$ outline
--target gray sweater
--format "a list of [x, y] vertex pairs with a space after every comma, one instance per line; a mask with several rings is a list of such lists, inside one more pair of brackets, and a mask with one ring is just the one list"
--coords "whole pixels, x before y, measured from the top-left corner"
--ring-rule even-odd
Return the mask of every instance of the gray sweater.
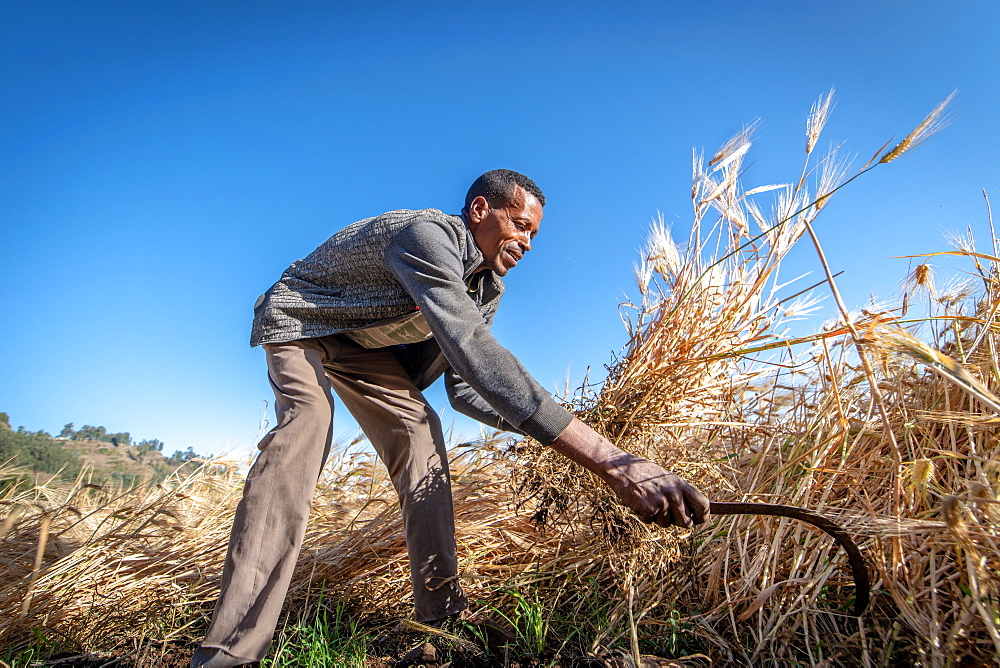
[[418, 308], [434, 337], [425, 342], [393, 347], [395, 353], [421, 390], [445, 373], [448, 396], [456, 410], [491, 426], [525, 433], [547, 446], [573, 419], [530, 375], [516, 358], [494, 339], [489, 329], [504, 289], [502, 280], [488, 269], [472, 276], [484, 259], [463, 219], [434, 209], [416, 211], [400, 210], [356, 222], [333, 235], [306, 258], [293, 263], [257, 302], [251, 337], [251, 345], [344, 333], [411, 316]]

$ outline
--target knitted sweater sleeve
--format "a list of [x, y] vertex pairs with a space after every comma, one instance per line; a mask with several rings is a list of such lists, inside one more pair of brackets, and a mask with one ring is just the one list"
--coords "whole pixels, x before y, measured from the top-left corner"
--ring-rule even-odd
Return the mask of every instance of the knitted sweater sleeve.
[[499, 416], [487, 402], [449, 367], [444, 376], [447, 395], [452, 408], [457, 412], [480, 422], [492, 428], [504, 431], [525, 434], [522, 430], [515, 427]]
[[458, 234], [452, 227], [431, 220], [419, 219], [399, 231], [386, 247], [384, 259], [387, 268], [404, 287], [416, 303], [452, 369], [464, 381], [509, 424], [547, 446], [571, 423], [572, 415], [558, 404], [527, 372], [513, 354], [496, 341], [474, 302], [469, 296], [463, 278], [464, 268]]

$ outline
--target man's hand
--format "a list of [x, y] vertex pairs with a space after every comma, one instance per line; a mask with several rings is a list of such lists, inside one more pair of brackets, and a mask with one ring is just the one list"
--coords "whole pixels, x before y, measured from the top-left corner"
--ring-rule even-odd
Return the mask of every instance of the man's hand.
[[655, 523], [664, 527], [672, 525], [688, 527], [704, 522], [709, 512], [709, 501], [705, 496], [681, 478], [646, 459], [623, 452], [621, 456], [611, 460], [611, 467], [608, 471], [608, 484], [623, 503], [645, 523]]
[[667, 526], [674, 525], [688, 527], [704, 522], [709, 515], [709, 500], [691, 485], [653, 462], [626, 452], [615, 446], [578, 419], [574, 419], [550, 447], [601, 477], [624, 504], [644, 522]]

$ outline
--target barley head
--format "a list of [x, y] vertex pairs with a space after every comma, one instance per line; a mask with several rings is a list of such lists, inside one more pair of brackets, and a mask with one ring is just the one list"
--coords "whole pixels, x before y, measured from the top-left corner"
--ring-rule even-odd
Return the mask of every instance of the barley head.
[[950, 116], [942, 113], [958, 91], [953, 91], [947, 98], [934, 108], [916, 128], [892, 149], [884, 154], [878, 162], [879, 164], [888, 163], [900, 157], [907, 152], [915, 148], [949, 124], [951, 120]]
[[831, 109], [834, 92], [832, 86], [830, 90], [825, 96], [821, 96], [812, 106], [807, 120], [806, 137], [807, 135], [806, 152], [809, 155], [813, 150], [818, 139], [829, 117]]

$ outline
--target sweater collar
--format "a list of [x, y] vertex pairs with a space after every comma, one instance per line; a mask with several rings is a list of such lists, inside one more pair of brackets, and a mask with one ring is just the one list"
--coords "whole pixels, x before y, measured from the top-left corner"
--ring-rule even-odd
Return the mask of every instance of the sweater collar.
[[481, 251], [476, 244], [466, 215], [463, 213], [459, 216], [463, 222], [466, 233], [464, 255], [464, 260], [465, 274], [462, 279], [467, 281], [476, 268], [482, 264], [484, 257]]

